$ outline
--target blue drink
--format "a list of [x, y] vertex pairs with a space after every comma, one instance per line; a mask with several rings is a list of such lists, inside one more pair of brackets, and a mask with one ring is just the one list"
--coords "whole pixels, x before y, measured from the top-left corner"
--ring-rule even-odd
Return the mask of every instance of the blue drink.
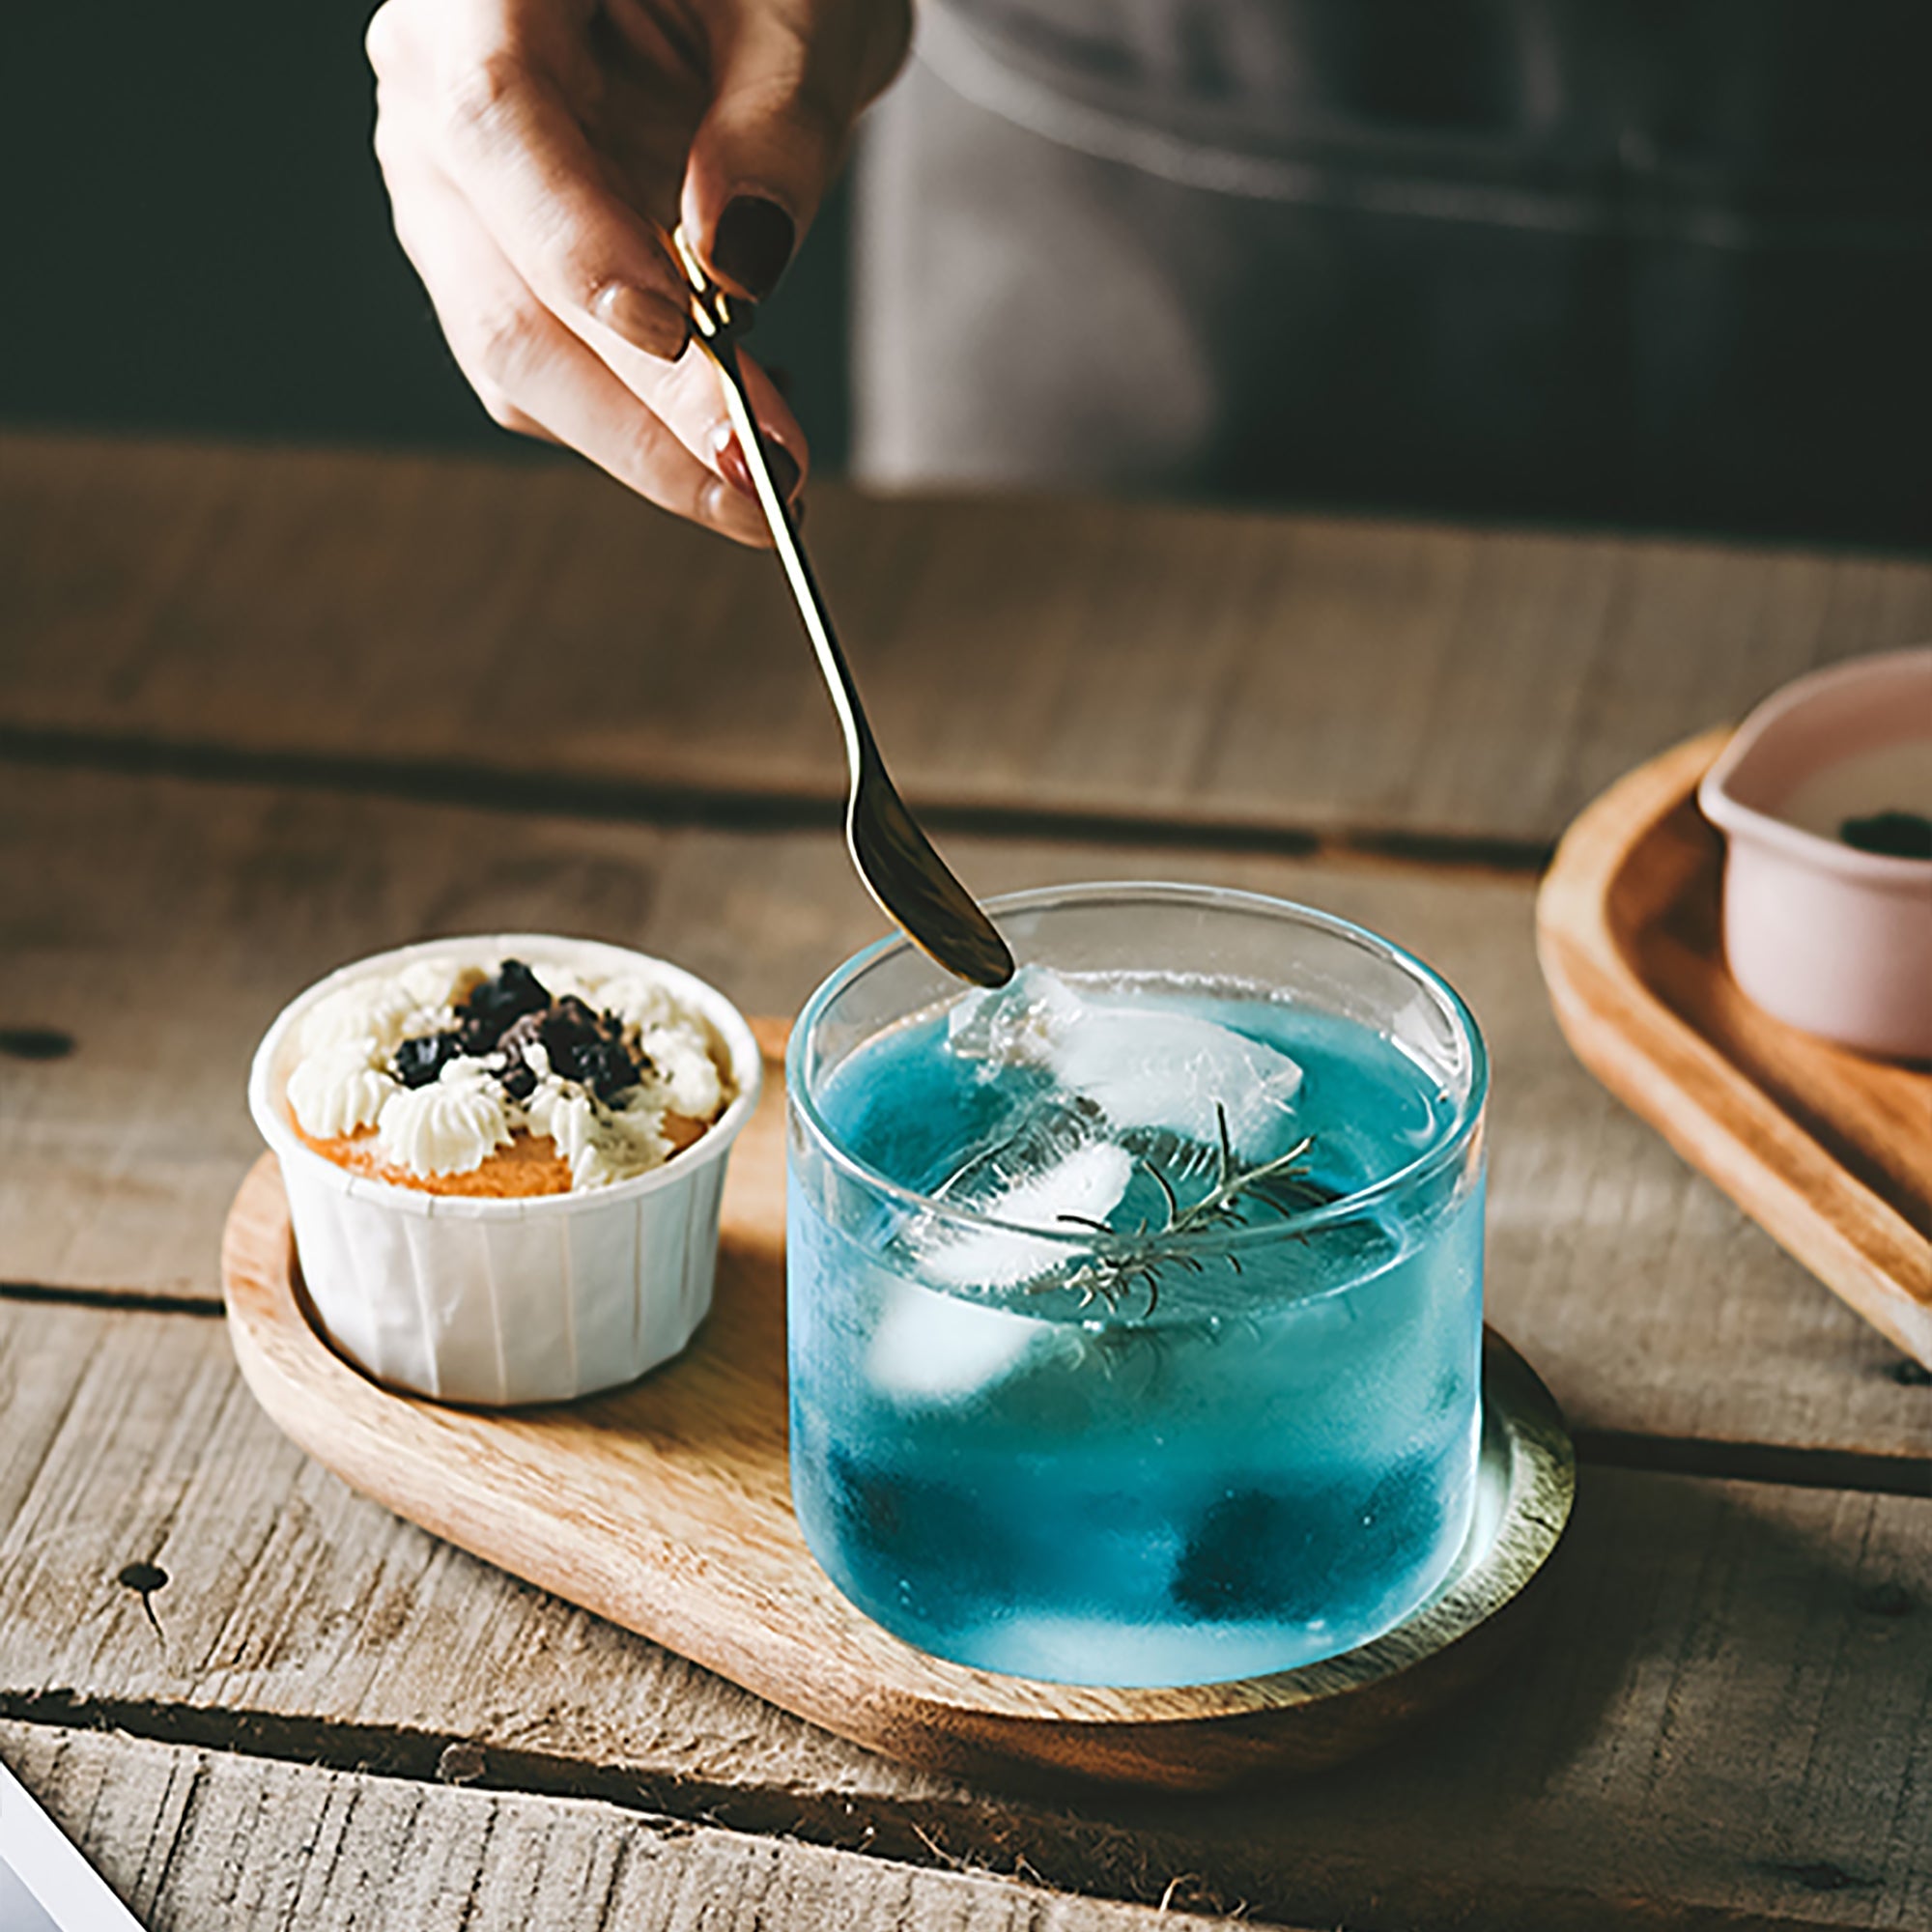
[[1381, 941], [1293, 907], [1179, 888], [1093, 888], [1027, 897], [1000, 911], [1028, 971], [999, 994], [947, 995], [932, 969], [893, 944], [851, 963], [811, 1003], [794, 1038], [788, 1275], [794, 1499], [810, 1547], [848, 1599], [908, 1641], [966, 1664], [1063, 1682], [1147, 1685], [1208, 1682], [1286, 1669], [1360, 1644], [1408, 1614], [1443, 1580], [1469, 1526], [1478, 1433], [1484, 1062], [1472, 1023], [1446, 986]]

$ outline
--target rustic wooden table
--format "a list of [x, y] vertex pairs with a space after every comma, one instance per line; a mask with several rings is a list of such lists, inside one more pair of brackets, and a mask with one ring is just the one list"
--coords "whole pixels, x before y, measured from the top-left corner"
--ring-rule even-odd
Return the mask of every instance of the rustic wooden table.
[[0, 1752], [155, 1928], [534, 1926], [1104, 1928], [1186, 1924], [1194, 1913], [1313, 1927], [1932, 1924], [1932, 1387], [1574, 1065], [1551, 1022], [1531, 952], [1535, 873], [1568, 816], [1621, 770], [1819, 661], [1932, 637], [1932, 566], [1688, 543], [1055, 503], [880, 503], [819, 489], [814, 544], [898, 774], [979, 890], [1100, 875], [1208, 878], [1310, 899], [1384, 929], [1442, 966], [1473, 1000], [1495, 1055], [1490, 1310], [1565, 1403], [1582, 1456], [1579, 1507], [1542, 1634], [1478, 1702], [1342, 1773], [1216, 1800], [1002, 1795], [899, 1770], [460, 1554], [350, 1492], [277, 1435], [240, 1382], [217, 1314], [217, 1231], [256, 1143], [241, 1099], [251, 1042], [289, 993], [338, 960], [426, 932], [525, 926], [592, 932], [677, 957], [756, 1010], [784, 1011], [877, 924], [834, 837], [837, 738], [773, 569], [647, 512], [580, 469], [11, 437], [0, 455]]

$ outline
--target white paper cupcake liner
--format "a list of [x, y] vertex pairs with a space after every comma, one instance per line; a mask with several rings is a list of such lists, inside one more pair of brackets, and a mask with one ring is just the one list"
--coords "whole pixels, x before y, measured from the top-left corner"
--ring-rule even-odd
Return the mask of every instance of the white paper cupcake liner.
[[[716, 1264], [720, 1208], [729, 1148], [756, 1106], [763, 1073], [759, 1047], [740, 1012], [715, 989], [672, 965], [612, 946], [543, 935], [459, 936], [395, 950], [347, 966], [301, 994], [274, 1022], [255, 1055], [248, 1091], [252, 1116], [280, 1161], [305, 1287], [320, 1321], [337, 1350], [381, 1382], [446, 1401], [492, 1406], [571, 1399], [628, 1382], [682, 1350], [710, 1308]], [[542, 973], [545, 960], [591, 974], [648, 970], [707, 1020], [727, 1052], [737, 1096], [697, 1143], [656, 1171], [604, 1188], [516, 1201], [433, 1195], [357, 1176], [308, 1148], [294, 1131], [283, 1093], [303, 1014], [336, 989], [432, 956], [484, 964], [517, 956]]]

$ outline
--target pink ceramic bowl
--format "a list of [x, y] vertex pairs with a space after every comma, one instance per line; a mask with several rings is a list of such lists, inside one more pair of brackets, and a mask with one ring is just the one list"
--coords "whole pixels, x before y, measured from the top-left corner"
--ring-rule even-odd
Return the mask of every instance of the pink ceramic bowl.
[[1723, 890], [1723, 933], [1730, 971], [1747, 996], [1777, 1018], [1855, 1049], [1887, 1057], [1932, 1060], [1932, 859], [1858, 848], [1840, 835], [1845, 823], [1893, 811], [1932, 817], [1932, 646], [1852, 661], [1800, 679], [1780, 690], [1750, 714], [1701, 783], [1698, 803], [1728, 839]]

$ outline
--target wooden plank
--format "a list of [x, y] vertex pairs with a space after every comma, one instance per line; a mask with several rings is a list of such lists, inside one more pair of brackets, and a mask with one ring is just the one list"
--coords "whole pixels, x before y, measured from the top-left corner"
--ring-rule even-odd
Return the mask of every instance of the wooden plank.
[[[818, 485], [811, 539], [886, 747], [914, 797], [952, 808], [1113, 814], [1139, 824], [1330, 828], [1545, 842], [1617, 773], [1818, 663], [1932, 637], [1932, 562], [1666, 541], [1074, 502], [875, 500]], [[0, 444], [0, 730], [61, 733], [721, 793], [832, 798], [842, 777], [835, 729], [769, 562], [663, 518], [582, 467], [234, 449], [14, 435]]]
[[1202, 1932], [1212, 1922], [1194, 1915], [1070, 1896], [1016, 1880], [907, 1866], [851, 1852], [739, 1833], [594, 1803], [420, 1783], [73, 1730], [0, 1722], [0, 1754], [152, 1932], [522, 1932], [522, 1927], [652, 1928], [652, 1932]]
[[[0, 770], [0, 1028], [53, 1028], [79, 1041], [64, 1060], [0, 1060], [0, 1280], [216, 1301], [215, 1257], [226, 1206], [259, 1147], [242, 1100], [252, 1043], [287, 996], [341, 959], [436, 931], [535, 928], [583, 932], [666, 952], [719, 984], [751, 1011], [794, 1011], [817, 978], [878, 927], [835, 836], [653, 829], [178, 781]], [[1524, 883], [1225, 856], [965, 840], [950, 845], [966, 877], [986, 891], [1095, 875], [1200, 878], [1308, 899], [1388, 932], [1436, 963], [1467, 993], [1489, 1035], [1495, 1064], [1489, 1311], [1585, 1430], [1923, 1459], [1932, 1440], [1932, 1392], [1890, 1378], [1898, 1357], [1582, 1073], [1558, 1037], [1533, 959], [1531, 890]]]
[[[1318, 1924], [1462, 1924], [1550, 1932], [1618, 1923], [1917, 1925], [1932, 1914], [1932, 1500], [1590, 1469], [1540, 1636], [1492, 1690], [1375, 1757], [1300, 1781], [1204, 1799], [1109, 1796], [1065, 1785], [1011, 1799], [895, 1769], [451, 1550], [353, 1495], [278, 1437], [241, 1389], [217, 1323], [179, 1316], [0, 1302], [0, 1382], [9, 1392], [0, 1499], [0, 1717], [115, 1725], [180, 1743], [230, 1742], [264, 1754], [433, 1776], [446, 1750], [490, 1783], [639, 1804], [741, 1830], [775, 1831], [921, 1859], [924, 1841], [980, 1868], [1031, 1872], [1065, 1889], [1154, 1902], [1176, 1874], [1194, 1874], [1190, 1902]], [[136, 1561], [164, 1569], [151, 1626], [121, 1571]]]

